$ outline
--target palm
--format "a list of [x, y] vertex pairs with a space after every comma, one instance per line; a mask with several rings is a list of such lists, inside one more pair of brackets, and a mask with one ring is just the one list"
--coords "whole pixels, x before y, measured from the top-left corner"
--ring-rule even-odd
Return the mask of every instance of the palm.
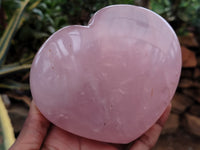
[[52, 126], [48, 135], [46, 138], [44, 145], [43, 144], [44, 149], [48, 149], [65, 150], [80, 150], [78, 149], [85, 150], [119, 150], [113, 145], [109, 144], [86, 139], [78, 136], [76, 136], [65, 131], [55, 126]]
[[[60, 150], [125, 150], [126, 145], [109, 144], [107, 143], [99, 142], [87, 139], [74, 135], [59, 128], [53, 125], [50, 125], [50, 122], [43, 117], [33, 102], [30, 109], [29, 115], [19, 136], [15, 143], [14, 144], [10, 149], [11, 150], [19, 150], [17, 149], [24, 150]], [[170, 110], [171, 107], [169, 106], [157, 122], [143, 135], [137, 140], [133, 142], [135, 143], [128, 149], [131, 150], [150, 150], [155, 144], [158, 138], [162, 128], [169, 114]]]

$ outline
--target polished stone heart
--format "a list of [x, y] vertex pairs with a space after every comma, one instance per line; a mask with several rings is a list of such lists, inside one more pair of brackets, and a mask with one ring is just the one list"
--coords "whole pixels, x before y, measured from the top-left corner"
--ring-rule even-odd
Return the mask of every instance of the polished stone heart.
[[97, 12], [90, 21], [88, 26], [80, 26], [80, 25], [64, 27], [55, 33], [44, 43], [35, 57], [32, 65], [30, 77], [31, 91], [35, 102], [41, 112], [46, 118], [59, 127], [74, 134], [100, 141], [116, 143], [127, 143], [132, 141], [139, 137], [155, 123], [170, 102], [175, 92], [179, 80], [181, 68], [181, 53], [179, 43], [175, 33], [167, 22], [162, 18], [151, 11], [144, 8], [128, 5], [114, 5], [102, 9]]

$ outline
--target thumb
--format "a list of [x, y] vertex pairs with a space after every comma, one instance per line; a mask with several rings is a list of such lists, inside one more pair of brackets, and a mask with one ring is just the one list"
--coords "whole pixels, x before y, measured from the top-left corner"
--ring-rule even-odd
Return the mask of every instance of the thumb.
[[29, 114], [20, 133], [20, 134], [17, 139], [13, 145], [9, 150], [25, 150], [32, 149], [39, 150], [47, 133], [50, 124], [49, 122], [39, 111], [33, 101], [32, 102], [30, 109]]

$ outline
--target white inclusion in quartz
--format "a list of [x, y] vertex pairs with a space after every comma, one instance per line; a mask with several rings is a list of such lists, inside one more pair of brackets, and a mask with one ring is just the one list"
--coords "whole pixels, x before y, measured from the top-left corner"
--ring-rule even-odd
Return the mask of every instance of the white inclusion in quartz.
[[64, 116], [64, 114], [59, 114], [59, 117], [63, 118]]
[[59, 114], [59, 118], [65, 119], [69, 119], [69, 116], [65, 114], [61, 114], [63, 113]]

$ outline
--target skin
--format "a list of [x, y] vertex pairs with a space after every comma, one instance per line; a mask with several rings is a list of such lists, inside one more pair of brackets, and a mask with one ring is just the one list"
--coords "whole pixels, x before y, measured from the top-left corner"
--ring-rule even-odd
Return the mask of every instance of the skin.
[[33, 101], [30, 108], [29, 114], [21, 131], [20, 134], [15, 142], [9, 150], [150, 150], [156, 143], [158, 139], [162, 129], [167, 119], [171, 109], [171, 104], [167, 107], [165, 111], [156, 123], [145, 133], [141, 137], [134, 141], [128, 144], [123, 145], [117, 144], [112, 144], [94, 141], [81, 137], [74, 135], [59, 128], [53, 125], [47, 120], [45, 118], [39, 111]]

